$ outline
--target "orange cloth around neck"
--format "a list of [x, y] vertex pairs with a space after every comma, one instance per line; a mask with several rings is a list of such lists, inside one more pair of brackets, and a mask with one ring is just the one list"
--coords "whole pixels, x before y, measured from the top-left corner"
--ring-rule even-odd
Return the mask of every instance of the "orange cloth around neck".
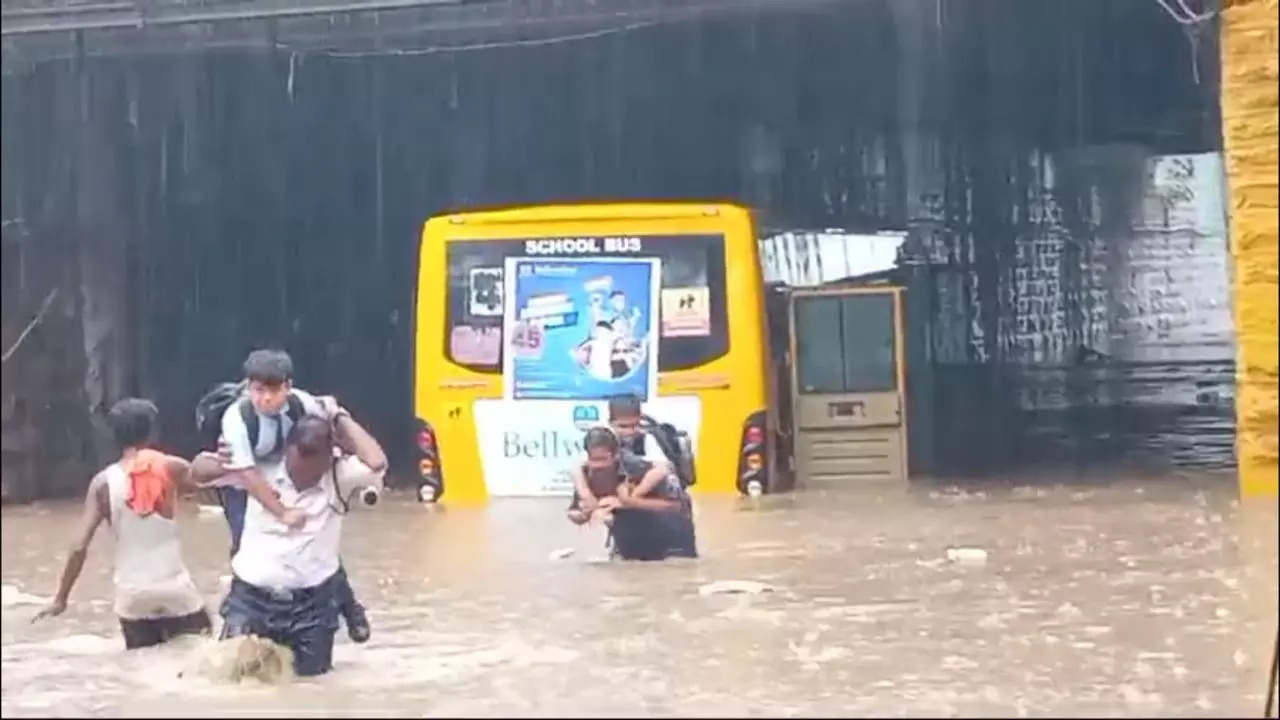
[[129, 493], [126, 506], [140, 515], [145, 516], [158, 511], [172, 488], [172, 483], [165, 465], [165, 456], [158, 451], [147, 449], [138, 452], [124, 467], [129, 479]]

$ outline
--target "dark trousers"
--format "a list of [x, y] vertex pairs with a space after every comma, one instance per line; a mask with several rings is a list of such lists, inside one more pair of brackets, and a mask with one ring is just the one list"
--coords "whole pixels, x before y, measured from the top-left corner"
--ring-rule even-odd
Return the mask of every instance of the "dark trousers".
[[[634, 509], [617, 509], [612, 512], [613, 523], [610, 529], [610, 539], [612, 550], [618, 558], [625, 560], [655, 561], [673, 557], [697, 558], [696, 541], [691, 509], [687, 508], [678, 512], [655, 511]], [[575, 490], [568, 509], [575, 510], [580, 508], [580, 498]]]
[[694, 528], [691, 515], [684, 512], [669, 512], [632, 509], [619, 509], [614, 511], [612, 533], [614, 551], [622, 560], [656, 561], [672, 557], [696, 558], [697, 554]]
[[183, 635], [212, 635], [212, 624], [208, 612], [203, 609], [184, 616], [135, 619], [120, 618], [120, 625], [126, 648], [131, 650], [140, 648], [156, 646]]
[[338, 626], [337, 599], [340, 573], [336, 573], [320, 585], [310, 588], [282, 591], [271, 590], [246, 583], [237, 577], [233, 577], [230, 590], [222, 605], [223, 627], [221, 637], [225, 639], [254, 634], [291, 649], [294, 656], [294, 671], [299, 676], [321, 675], [331, 670], [335, 636]]
[[219, 487], [217, 491], [230, 532], [231, 538], [231, 555], [234, 556], [238, 550], [244, 524], [247, 508], [248, 495], [245, 490], [233, 487]]
[[[218, 492], [231, 535], [231, 555], [234, 556], [238, 550], [244, 525], [248, 499], [248, 493], [240, 488], [230, 487], [220, 487]], [[353, 589], [344, 569], [340, 567], [338, 574], [339, 580], [337, 599], [341, 616], [349, 618], [362, 609], [355, 597]]]

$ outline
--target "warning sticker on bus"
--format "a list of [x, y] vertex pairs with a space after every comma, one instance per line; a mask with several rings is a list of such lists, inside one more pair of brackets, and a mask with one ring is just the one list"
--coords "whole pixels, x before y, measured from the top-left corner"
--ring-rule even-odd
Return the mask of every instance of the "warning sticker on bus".
[[705, 286], [665, 288], [661, 291], [661, 337], [689, 337], [708, 336], [711, 332], [709, 297], [709, 289]]

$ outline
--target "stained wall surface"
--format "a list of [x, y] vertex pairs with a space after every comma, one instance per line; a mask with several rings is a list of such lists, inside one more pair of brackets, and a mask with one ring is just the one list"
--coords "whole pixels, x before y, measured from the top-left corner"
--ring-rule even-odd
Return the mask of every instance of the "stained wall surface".
[[1234, 298], [1238, 331], [1237, 376], [1237, 442], [1241, 492], [1246, 495], [1277, 495], [1277, 346], [1277, 275], [1280, 263], [1277, 197], [1278, 149], [1280, 130], [1276, 109], [1280, 101], [1278, 61], [1278, 13], [1280, 6], [1275, 0], [1238, 0], [1226, 3], [1222, 15], [1222, 111], [1223, 133], [1229, 174], [1234, 267]]

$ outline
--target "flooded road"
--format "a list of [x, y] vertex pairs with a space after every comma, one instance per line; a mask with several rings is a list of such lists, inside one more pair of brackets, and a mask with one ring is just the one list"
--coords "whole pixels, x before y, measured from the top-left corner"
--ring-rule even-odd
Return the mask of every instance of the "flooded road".
[[[697, 510], [701, 561], [641, 565], [598, 563], [604, 537], [562, 521], [563, 500], [505, 500], [477, 509], [428, 508], [399, 500], [350, 517], [344, 553], [357, 593], [369, 606], [375, 634], [367, 646], [352, 645], [340, 631], [335, 671], [322, 679], [280, 687], [218, 685], [202, 678], [176, 677], [206, 647], [171, 647], [125, 654], [109, 604], [109, 538], [101, 532], [66, 616], [32, 626], [33, 598], [52, 594], [78, 510], [76, 503], [4, 510], [3, 521], [3, 716], [110, 715], [400, 716], [866, 716], [1260, 716], [1276, 623], [1276, 502], [1237, 505], [1230, 481], [1198, 488], [1181, 482], [1101, 489], [1055, 488], [970, 494], [876, 489], [801, 492], [752, 505], [732, 499], [699, 499]], [[189, 566], [213, 603], [227, 565], [223, 518], [192, 510], [184, 519]], [[711, 596], [698, 592], [707, 582], [757, 580], [774, 592]], [[550, 556], [567, 546], [578, 551], [566, 560]]]

